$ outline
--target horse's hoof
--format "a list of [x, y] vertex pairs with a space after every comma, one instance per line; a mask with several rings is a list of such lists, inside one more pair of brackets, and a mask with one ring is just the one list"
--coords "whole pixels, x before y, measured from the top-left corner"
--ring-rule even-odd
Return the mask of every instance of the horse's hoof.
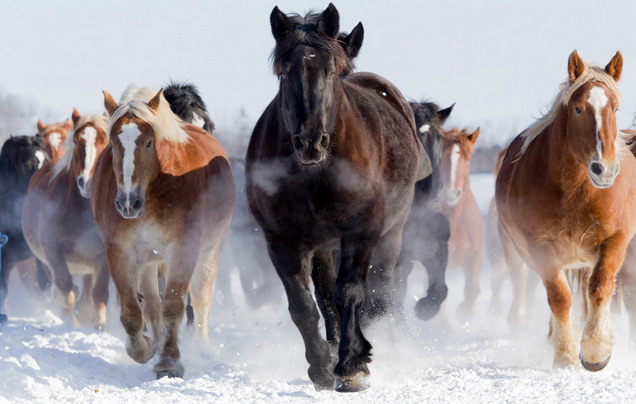
[[334, 377], [331, 372], [324, 368], [315, 367], [311, 366], [308, 370], [308, 374], [310, 379], [313, 383], [316, 391], [333, 390], [334, 382]]
[[432, 319], [439, 313], [441, 305], [426, 298], [421, 298], [423, 299], [419, 299], [415, 307], [415, 313], [418, 319], [425, 321], [428, 321]]
[[589, 362], [585, 360], [582, 353], [580, 353], [579, 356], [582, 366], [587, 370], [592, 372], [596, 372], [601, 370], [605, 368], [607, 365], [611, 357], [611, 352], [610, 354], [606, 359], [600, 362], [595, 363]]
[[132, 359], [139, 363], [147, 363], [156, 353], [157, 347], [153, 340], [148, 337], [144, 335], [142, 338], [143, 343], [146, 344], [146, 347], [132, 346], [129, 339], [126, 345], [127, 352]]
[[173, 378], [183, 378], [184, 372], [184, 368], [179, 361], [175, 361], [171, 359], [163, 359], [154, 366], [154, 370], [156, 374], [156, 380], [164, 377]]
[[352, 376], [336, 376], [334, 383], [334, 389], [338, 392], [359, 392], [368, 389], [370, 385], [369, 375], [363, 372], [359, 372]]
[[0, 314], [0, 325], [5, 323], [9, 320], [8, 319], [7, 315], [3, 314]]

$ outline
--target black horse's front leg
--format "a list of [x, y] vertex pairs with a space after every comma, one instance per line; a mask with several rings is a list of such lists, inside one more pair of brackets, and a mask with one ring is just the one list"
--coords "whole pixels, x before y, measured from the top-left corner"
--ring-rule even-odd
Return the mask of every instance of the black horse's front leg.
[[320, 334], [318, 325], [320, 318], [310, 287], [310, 268], [303, 268], [301, 254], [294, 248], [283, 242], [273, 242], [269, 244], [270, 256], [279, 276], [282, 281], [288, 298], [289, 310], [292, 320], [300, 332], [305, 346], [305, 355], [309, 365], [308, 374], [317, 390], [333, 390], [334, 378], [330, 368], [331, 362], [331, 354], [329, 345]]
[[361, 309], [365, 298], [365, 280], [371, 257], [372, 243], [366, 240], [355, 239], [342, 241], [340, 267], [337, 278], [335, 291], [336, 303], [340, 314], [341, 328], [341, 339], [339, 347], [339, 360], [334, 370], [336, 378], [335, 389], [340, 392], [355, 392], [364, 390], [370, 387], [369, 380], [369, 371], [366, 364], [371, 362], [371, 345], [363, 335], [360, 324]]

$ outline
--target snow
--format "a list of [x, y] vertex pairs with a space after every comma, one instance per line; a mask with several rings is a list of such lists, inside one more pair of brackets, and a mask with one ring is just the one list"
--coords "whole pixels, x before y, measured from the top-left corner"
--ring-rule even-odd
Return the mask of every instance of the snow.
[[[581, 369], [552, 370], [552, 348], [546, 340], [549, 313], [543, 288], [538, 287], [535, 299], [530, 306], [530, 320], [523, 330], [511, 330], [505, 319], [511, 296], [509, 283], [505, 283], [502, 307], [497, 312], [490, 311], [490, 273], [486, 267], [481, 275], [482, 292], [479, 298], [475, 318], [469, 323], [457, 323], [454, 314], [463, 294], [463, 274], [457, 270], [448, 272], [449, 296], [439, 316], [429, 323], [415, 319], [409, 309], [409, 324], [406, 331], [386, 319], [375, 324], [365, 333], [374, 347], [373, 361], [370, 365], [372, 387], [365, 392], [345, 395], [333, 392], [316, 392], [307, 376], [302, 341], [287, 312], [285, 299], [256, 310], [245, 308], [238, 284], [238, 275], [233, 273], [232, 293], [237, 304], [231, 307], [218, 291], [210, 316], [210, 341], [202, 345], [184, 328], [182, 335], [182, 360], [186, 369], [185, 378], [155, 380], [151, 369], [157, 358], [141, 366], [127, 356], [124, 345], [125, 335], [119, 321], [115, 295], [110, 299], [107, 332], [83, 328], [73, 329], [68, 321], [63, 321], [50, 301], [38, 299], [14, 275], [10, 284], [9, 310], [10, 322], [0, 329], [0, 402], [90, 402], [95, 403], [160, 402], [315, 403], [424, 402], [447, 403], [536, 402], [627, 402], [636, 400], [633, 382], [636, 372], [636, 354], [628, 348], [628, 326], [625, 312], [613, 315], [615, 345], [612, 359], [605, 370], [594, 374]], [[482, 211], [486, 210], [493, 191], [494, 180], [491, 174], [472, 175], [471, 183]], [[424, 289], [424, 270], [418, 266], [409, 281], [410, 308]]]

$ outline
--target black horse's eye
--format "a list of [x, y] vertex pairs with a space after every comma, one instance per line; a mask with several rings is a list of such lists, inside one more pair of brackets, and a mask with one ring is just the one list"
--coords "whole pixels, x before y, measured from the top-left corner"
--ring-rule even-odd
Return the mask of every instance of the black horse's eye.
[[581, 113], [581, 109], [578, 107], [576, 107], [575, 110], [576, 113], [579, 114]]
[[146, 148], [150, 148], [152, 144], [152, 140], [151, 140], [147, 143]]

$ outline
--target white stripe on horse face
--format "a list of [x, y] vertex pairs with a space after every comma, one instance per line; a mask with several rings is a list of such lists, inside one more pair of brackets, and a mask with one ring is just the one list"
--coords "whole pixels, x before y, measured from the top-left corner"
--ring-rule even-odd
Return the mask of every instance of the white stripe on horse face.
[[91, 126], [87, 126], [80, 137], [85, 140], [85, 155], [84, 168], [81, 175], [83, 177], [85, 182], [88, 182], [90, 178], [90, 174], [96, 158], [96, 146], [95, 144], [97, 132], [95, 128]]
[[461, 155], [460, 151], [460, 147], [458, 144], [454, 144], [451, 151], [451, 167], [450, 180], [451, 182], [450, 189], [454, 191], [456, 182], [457, 170], [458, 165]]
[[205, 123], [204, 119], [194, 112], [192, 112], [192, 124], [201, 128], [203, 128], [205, 124]]
[[45, 160], [45, 157], [44, 152], [40, 151], [41, 150], [36, 150], [35, 153], [35, 157], [37, 158], [38, 162], [38, 169], [41, 168]]
[[421, 133], [425, 133], [429, 132], [430, 128], [430, 125], [428, 124], [424, 124], [419, 128], [419, 132]]
[[134, 154], [136, 147], [136, 141], [141, 133], [136, 124], [127, 124], [122, 127], [122, 131], [119, 136], [119, 138], [124, 150], [122, 169], [125, 192], [129, 194], [132, 188], [132, 178], [134, 171]]
[[600, 137], [600, 133], [602, 126], [602, 115], [601, 113], [608, 101], [608, 97], [606, 96], [605, 92], [601, 87], [595, 86], [590, 91], [589, 96], [587, 101], [594, 109], [595, 118], [596, 122], [596, 137], [597, 143], [596, 147], [597, 157], [599, 161], [602, 161], [602, 148], [603, 150], [602, 142]]
[[57, 132], [51, 132], [48, 136], [48, 140], [51, 145], [53, 149], [57, 150], [61, 142], [61, 134]]

